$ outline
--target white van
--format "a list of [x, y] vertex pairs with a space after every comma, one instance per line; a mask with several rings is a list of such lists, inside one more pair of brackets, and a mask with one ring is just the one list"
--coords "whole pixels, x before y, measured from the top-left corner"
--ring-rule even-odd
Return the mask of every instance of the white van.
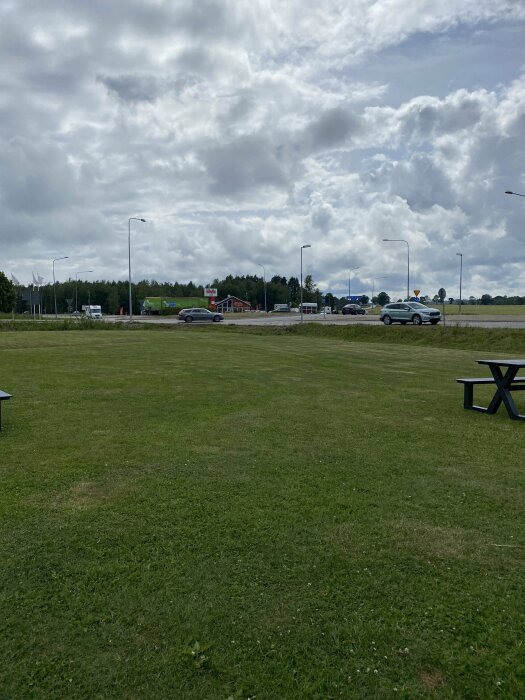
[[89, 305], [85, 307], [85, 317], [93, 319], [102, 319], [102, 313], [100, 305]]

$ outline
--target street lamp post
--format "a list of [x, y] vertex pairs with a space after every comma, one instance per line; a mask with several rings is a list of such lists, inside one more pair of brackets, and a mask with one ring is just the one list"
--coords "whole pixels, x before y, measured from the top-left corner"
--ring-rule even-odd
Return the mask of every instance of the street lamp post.
[[384, 238], [382, 242], [402, 242], [406, 243], [407, 247], [407, 301], [410, 300], [410, 261], [409, 244], [407, 240], [403, 239], [388, 239]]
[[78, 311], [78, 276], [79, 274], [90, 273], [93, 271], [91, 270], [86, 270], [84, 271], [80, 271], [76, 273], [75, 274], [76, 279], [75, 288], [75, 310]]
[[459, 292], [460, 298], [459, 303], [459, 313], [461, 313], [462, 305], [462, 262], [463, 254], [461, 253], [456, 253], [456, 255], [460, 257], [460, 271]]
[[348, 297], [349, 297], [348, 301], [351, 301], [351, 272], [356, 270], [361, 269], [358, 267], [354, 267], [349, 270], [348, 283]]
[[374, 300], [375, 282], [377, 280], [384, 279], [388, 276], [387, 275], [383, 276], [380, 276], [372, 279], [372, 297], [371, 301], [372, 305], [372, 311], [374, 308], [374, 303], [373, 298]]
[[57, 309], [56, 290], [55, 271], [55, 262], [59, 260], [66, 259], [68, 259], [68, 256], [64, 256], [62, 257], [56, 258], [52, 260], [53, 276], [53, 284], [54, 302], [55, 318], [59, 317], [58, 316]]
[[143, 218], [131, 217], [128, 220], [128, 271], [129, 293], [129, 322], [132, 323], [132, 298], [131, 275], [131, 247], [130, 242], [131, 224], [131, 220], [135, 220], [140, 221], [145, 223], [147, 221]]
[[265, 267], [261, 264], [256, 264], [259, 266], [263, 269], [263, 274], [264, 294], [264, 308], [266, 314], [267, 312], [267, 303], [266, 288], [266, 284]]
[[312, 247], [310, 244], [305, 244], [301, 246], [300, 252], [301, 256], [300, 277], [300, 321], [303, 322], [303, 249]]

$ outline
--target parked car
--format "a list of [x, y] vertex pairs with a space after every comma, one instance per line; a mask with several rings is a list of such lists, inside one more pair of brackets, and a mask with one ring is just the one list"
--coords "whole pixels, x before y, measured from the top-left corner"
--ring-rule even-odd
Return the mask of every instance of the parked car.
[[389, 325], [397, 321], [403, 325], [409, 322], [419, 326], [423, 323], [437, 324], [441, 319], [441, 315], [440, 310], [428, 307], [418, 302], [400, 302], [396, 303], [389, 303], [382, 307], [379, 318], [385, 325]]
[[179, 312], [178, 317], [180, 321], [184, 321], [188, 323], [195, 321], [202, 321], [219, 322], [223, 320], [224, 316], [220, 313], [212, 312], [205, 308], [187, 308], [189, 309], [184, 309]]
[[358, 304], [348, 304], [342, 307], [342, 315], [365, 315], [366, 311], [363, 307]]

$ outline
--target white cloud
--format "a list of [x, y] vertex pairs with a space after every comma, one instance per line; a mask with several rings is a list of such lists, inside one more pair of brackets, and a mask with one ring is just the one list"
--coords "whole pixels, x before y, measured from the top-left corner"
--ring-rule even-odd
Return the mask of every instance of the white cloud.
[[[522, 66], [508, 63], [509, 41], [519, 56], [525, 6], [504, 0], [423, 0], [417, 4], [399, 0], [289, 0], [207, 0], [203, 2], [150, 0], [74, 3], [5, 0], [0, 11], [0, 147], [0, 212], [3, 224], [3, 268], [21, 278], [56, 255], [69, 255], [60, 268], [66, 274], [90, 267], [101, 278], [126, 277], [127, 217], [143, 215], [149, 223], [133, 231], [134, 275], [206, 282], [231, 272], [252, 273], [260, 261], [274, 274], [297, 274], [299, 244], [312, 242], [305, 264], [324, 289], [345, 293], [348, 265], [359, 265], [354, 284], [369, 288], [376, 275], [387, 274], [392, 293], [404, 290], [403, 250], [380, 243], [383, 237], [409, 239], [414, 278], [432, 290], [453, 284], [456, 249], [464, 251], [466, 292], [525, 291], [525, 266], [506, 279], [499, 271], [525, 259], [520, 253], [524, 216], [522, 201], [502, 196], [505, 189], [524, 190], [525, 82]], [[465, 65], [460, 58], [483, 56], [487, 51], [471, 52], [479, 40], [496, 47], [484, 65]]]

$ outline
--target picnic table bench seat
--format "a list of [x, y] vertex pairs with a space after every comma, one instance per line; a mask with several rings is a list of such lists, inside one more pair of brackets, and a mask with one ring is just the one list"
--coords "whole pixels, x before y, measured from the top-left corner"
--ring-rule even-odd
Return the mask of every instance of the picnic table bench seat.
[[[525, 416], [518, 413], [511, 396], [511, 392], [525, 390], [525, 377], [517, 377], [516, 374], [519, 368], [525, 367], [525, 360], [479, 360], [478, 363], [488, 365], [492, 373], [492, 377], [478, 377], [456, 378], [457, 382], [464, 385], [464, 408], [491, 414], [496, 412], [500, 404], [504, 402], [510, 417], [516, 420], [525, 420]], [[496, 392], [488, 407], [476, 406], [473, 401], [473, 390], [475, 385], [491, 385], [496, 386]], [[504, 376], [502, 372], [502, 367], [507, 369]]]

